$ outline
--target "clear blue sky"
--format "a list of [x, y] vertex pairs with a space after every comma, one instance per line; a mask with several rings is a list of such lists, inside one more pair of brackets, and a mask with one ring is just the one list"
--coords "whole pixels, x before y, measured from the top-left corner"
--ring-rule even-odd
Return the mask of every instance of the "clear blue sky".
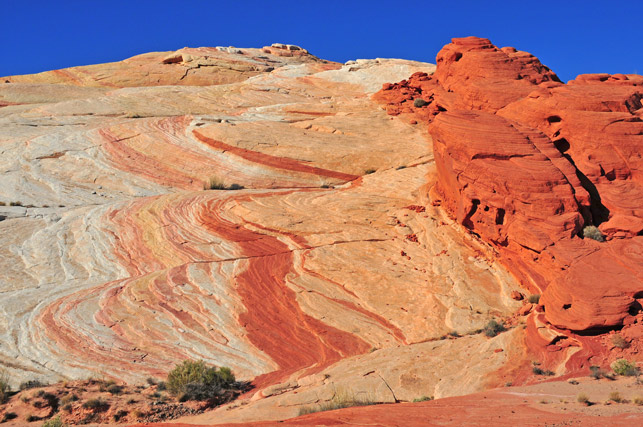
[[78, 1], [0, 0], [0, 23], [3, 53], [0, 57], [0, 76], [31, 73], [72, 66], [117, 61], [143, 52], [175, 50], [182, 47], [215, 46], [259, 47], [276, 42], [298, 44], [321, 58], [342, 62], [357, 58], [392, 57], [434, 62], [436, 52], [453, 37], [473, 35], [490, 38], [497, 46], [512, 46], [535, 54], [565, 81], [581, 73], [643, 73], [643, 0], [610, 1], [576, 0], [538, 1], [461, 1], [453, 0], [415, 1], [307, 0], [291, 1], [269, 0], [260, 1], [136, 0]]

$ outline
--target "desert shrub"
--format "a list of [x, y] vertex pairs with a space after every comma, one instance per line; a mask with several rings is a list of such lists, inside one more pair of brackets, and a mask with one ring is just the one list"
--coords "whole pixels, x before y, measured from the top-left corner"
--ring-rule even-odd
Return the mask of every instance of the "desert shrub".
[[535, 366], [532, 368], [532, 372], [537, 375], [548, 376], [553, 376], [554, 374], [555, 373], [549, 370], [544, 370], [537, 366]]
[[4, 403], [7, 400], [9, 392], [10, 392], [9, 379], [7, 374], [5, 370], [0, 369], [0, 404]]
[[408, 166], [402, 165], [399, 166], [395, 169], [397, 170], [401, 170], [406, 168]]
[[621, 335], [617, 334], [616, 334], [611, 337], [611, 341], [614, 346], [618, 348], [623, 349], [628, 348], [629, 344]]
[[64, 427], [68, 424], [63, 423], [59, 416], [57, 416], [53, 418], [44, 422], [42, 426], [43, 427]]
[[344, 408], [358, 406], [364, 406], [377, 404], [373, 400], [368, 397], [356, 397], [355, 395], [344, 392], [336, 392], [332, 399], [329, 401], [320, 405], [314, 406], [307, 406], [300, 408], [299, 415], [303, 415], [313, 413], [327, 411]]
[[5, 412], [3, 416], [1, 417], [0, 418], [0, 423], [3, 423], [10, 420], [17, 418], [17, 414], [13, 412]]
[[40, 381], [40, 380], [36, 379], [34, 380], [29, 380], [20, 384], [19, 388], [21, 389], [19, 390], [24, 390], [43, 387], [47, 386], [47, 384]]
[[609, 379], [613, 379], [613, 376], [598, 366], [590, 366], [590, 372], [589, 376], [595, 379], [605, 378]]
[[540, 299], [540, 294], [533, 294], [528, 296], [528, 302], [534, 304], [538, 304]]
[[639, 406], [643, 406], [643, 397], [639, 396], [637, 396], [633, 398], [633, 403]]
[[162, 381], [160, 381], [157, 385], [156, 391], [165, 391], [167, 389], [167, 385], [166, 382]]
[[589, 405], [590, 403], [588, 396], [584, 393], [579, 393], [577, 396], [577, 402], [584, 404]]
[[20, 202], [12, 202], [11, 201], [10, 206], [22, 206], [22, 203]]
[[625, 359], [619, 359], [615, 361], [610, 365], [611, 368], [616, 374], [624, 376], [634, 376], [638, 375], [638, 370], [635, 364]]
[[71, 403], [67, 403], [62, 406], [62, 409], [67, 412], [70, 413], [72, 412], [72, 407]]
[[421, 402], [434, 400], [432, 396], [422, 396], [418, 398], [416, 398], [412, 401], [415, 402]]
[[60, 403], [64, 405], [69, 403], [71, 402], [78, 401], [79, 399], [79, 397], [75, 394], [69, 394], [65, 396], [60, 400]]
[[113, 416], [114, 421], [117, 422], [122, 418], [126, 416], [127, 416], [128, 412], [124, 410], [118, 410]]
[[617, 403], [621, 403], [623, 400], [623, 399], [619, 392], [611, 392], [609, 395], [608, 399]]
[[592, 226], [588, 226], [584, 227], [583, 232], [583, 238], [589, 238], [597, 241], [602, 242], [604, 241], [604, 237], [600, 231], [596, 226], [590, 225]]
[[231, 370], [226, 367], [219, 367], [209, 366], [202, 360], [200, 361], [185, 361], [181, 364], [177, 365], [168, 375], [167, 380], [167, 389], [174, 395], [186, 400], [202, 400], [214, 397], [220, 394], [222, 389], [229, 388], [235, 383], [235, 378]]
[[224, 182], [217, 178], [210, 178], [204, 185], [204, 190], [240, 190], [245, 188], [238, 184], [234, 183], [228, 186]]
[[424, 99], [420, 98], [416, 98], [414, 101], [414, 107], [419, 108], [423, 107], [423, 106], [427, 105], [427, 103]]
[[152, 377], [148, 377], [146, 380], [147, 384], [150, 386], [156, 385], [157, 384], [157, 380], [156, 379]]
[[109, 405], [106, 401], [100, 398], [96, 398], [85, 401], [82, 406], [82, 407], [88, 409], [100, 410], [101, 409], [106, 409]]
[[370, 169], [366, 169], [364, 173], [365, 175], [372, 174], [376, 172], [376, 169], [368, 168]]
[[505, 326], [503, 324], [499, 323], [494, 319], [491, 319], [484, 328], [483, 330], [486, 336], [490, 337], [494, 337], [500, 333], [506, 330]]
[[29, 415], [26, 415], [25, 420], [28, 422], [33, 422], [38, 420], [39, 418], [31, 414], [27, 414]]
[[116, 395], [122, 393], [123, 389], [123, 386], [115, 384], [112, 384], [106, 388], [106, 391], [114, 395]]

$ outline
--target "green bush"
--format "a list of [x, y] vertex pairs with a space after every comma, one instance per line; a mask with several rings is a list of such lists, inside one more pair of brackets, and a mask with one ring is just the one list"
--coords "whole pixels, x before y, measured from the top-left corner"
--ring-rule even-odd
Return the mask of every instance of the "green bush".
[[637, 368], [635, 364], [625, 359], [619, 359], [614, 361], [610, 366], [615, 373], [619, 375], [626, 376], [635, 376], [639, 373]]
[[506, 330], [505, 326], [503, 324], [499, 323], [494, 319], [491, 319], [484, 328], [483, 330], [486, 336], [490, 337], [494, 337], [500, 333]]
[[431, 396], [421, 396], [420, 398], [416, 398], [412, 401], [416, 403], [420, 402], [429, 401], [433, 400], [433, 397]]
[[595, 379], [599, 379], [604, 377], [608, 378], [608, 373], [603, 370], [598, 366], [593, 365], [589, 367], [590, 371], [590, 375], [589, 376]]
[[424, 99], [420, 98], [416, 98], [414, 101], [414, 107], [419, 108], [420, 108], [428, 104]]
[[553, 376], [554, 374], [555, 373], [549, 370], [544, 370], [536, 366], [535, 365], [532, 369], [532, 372], [537, 375], [548, 376]]
[[602, 242], [604, 241], [604, 237], [600, 231], [596, 226], [590, 225], [592, 226], [588, 226], [584, 227], [583, 232], [583, 238], [589, 238], [597, 241]]
[[231, 388], [235, 382], [235, 378], [231, 370], [226, 367], [219, 367], [209, 366], [202, 360], [200, 361], [185, 361], [181, 364], [177, 365], [168, 375], [167, 380], [167, 388], [172, 395], [179, 396], [181, 400], [204, 400], [218, 396], [222, 390]]
[[57, 416], [43, 423], [42, 427], [65, 427], [68, 425], [64, 423], [63, 423], [59, 416]]

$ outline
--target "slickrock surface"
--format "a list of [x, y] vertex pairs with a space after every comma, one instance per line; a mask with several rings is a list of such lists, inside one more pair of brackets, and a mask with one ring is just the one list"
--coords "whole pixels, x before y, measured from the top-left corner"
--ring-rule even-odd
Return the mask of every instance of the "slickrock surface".
[[[486, 39], [470, 38], [455, 39], [438, 53], [436, 72], [432, 77], [419, 73], [399, 83], [386, 85], [375, 97], [386, 104], [388, 114], [405, 115], [429, 122], [438, 174], [437, 184], [431, 191], [433, 203], [440, 204], [460, 223], [497, 248], [505, 265], [534, 293], [541, 293], [547, 322], [564, 329], [583, 331], [634, 324], [643, 296], [643, 166], [641, 154], [643, 150], [643, 77], [636, 75], [582, 75], [567, 84], [560, 83], [556, 76], [533, 56], [510, 48], [498, 49]], [[582, 237], [583, 227], [597, 225], [606, 240], [601, 242]], [[415, 98], [422, 98], [427, 105], [413, 106]]]
[[[178, 422], [202, 424], [283, 420], [297, 416], [301, 408], [326, 403], [338, 392], [367, 397], [377, 403], [409, 402], [422, 396], [460, 396], [506, 385], [535, 382], [532, 361], [558, 375], [585, 373], [590, 363], [605, 366], [617, 357], [639, 359], [643, 322], [636, 305], [641, 296], [640, 205], [620, 194], [639, 194], [640, 93], [636, 76], [585, 77], [565, 86], [532, 56], [507, 48], [499, 50], [482, 39], [466, 39], [447, 47], [438, 57], [438, 70], [431, 64], [391, 59], [355, 60], [342, 65], [318, 59], [299, 46], [277, 43], [262, 49], [202, 48], [140, 55], [120, 62], [0, 78], [0, 161], [0, 365], [6, 369], [13, 387], [26, 380], [53, 382], [95, 377], [141, 384], [148, 377], [162, 378], [183, 359], [197, 359], [232, 368], [238, 379], [251, 381], [254, 388], [232, 403]], [[601, 140], [585, 138], [584, 113], [602, 114], [593, 123], [612, 126], [620, 152], [594, 150]], [[611, 349], [609, 335], [577, 335], [566, 330], [621, 324], [629, 348]], [[559, 107], [554, 120], [539, 104], [510, 109], [536, 91]], [[609, 241], [602, 243], [577, 237], [586, 222], [597, 222]], [[503, 321], [509, 330], [489, 339], [479, 331], [493, 318]], [[608, 103], [578, 101], [591, 91], [610, 93]], [[552, 139], [560, 137], [576, 148], [558, 151]], [[545, 290], [541, 304], [528, 303], [526, 296]], [[593, 285], [604, 275], [609, 273], [610, 287]], [[599, 164], [604, 168], [578, 174], [581, 167]], [[131, 413], [120, 422], [150, 419]], [[429, 105], [410, 107], [419, 94]], [[15, 395], [8, 405], [21, 405]]]

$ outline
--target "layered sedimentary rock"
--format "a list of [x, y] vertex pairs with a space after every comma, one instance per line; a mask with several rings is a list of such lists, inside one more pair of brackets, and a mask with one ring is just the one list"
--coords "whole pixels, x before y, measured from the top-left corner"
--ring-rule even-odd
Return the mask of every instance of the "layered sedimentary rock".
[[[470, 37], [454, 40], [437, 54], [437, 70], [433, 76], [418, 73], [399, 83], [385, 85], [375, 98], [385, 103], [390, 115], [408, 114], [430, 123], [438, 176], [436, 185], [431, 190], [433, 202], [440, 203], [460, 223], [497, 247], [509, 268], [534, 292], [544, 291], [542, 300], [547, 320], [557, 326], [573, 330], [620, 326], [631, 323], [640, 309], [639, 299], [643, 296], [642, 178], [643, 126], [641, 105], [643, 77], [635, 75], [583, 75], [565, 85], [532, 55], [509, 48], [498, 49], [486, 39]], [[582, 236], [582, 229], [597, 225], [607, 241], [601, 243]]]
[[[137, 383], [149, 376], [161, 377], [183, 359], [199, 359], [231, 367], [240, 379], [252, 380], [255, 389], [235, 410], [222, 409], [204, 419], [250, 420], [295, 417], [299, 406], [332, 398], [331, 391], [339, 386], [358, 393], [372, 388], [376, 401], [410, 400], [424, 394], [444, 396], [474, 392], [506, 382], [504, 364], [526, 357], [520, 345], [525, 335], [520, 328], [491, 340], [481, 335], [462, 336], [480, 329], [492, 318], [509, 316], [522, 305], [510, 297], [519, 290], [517, 281], [426, 199], [426, 176], [436, 169], [425, 129], [388, 117], [370, 97], [384, 84], [420, 71], [430, 74], [435, 66], [411, 61], [381, 59], [352, 61], [343, 65], [321, 61], [293, 46], [279, 45], [264, 49], [204, 48], [140, 56], [123, 62], [8, 78], [0, 86], [0, 143], [2, 147], [0, 198], [0, 279], [2, 299], [0, 363], [6, 367], [14, 384], [35, 378], [47, 381], [102, 376]], [[463, 382], [452, 365], [471, 372]]]

